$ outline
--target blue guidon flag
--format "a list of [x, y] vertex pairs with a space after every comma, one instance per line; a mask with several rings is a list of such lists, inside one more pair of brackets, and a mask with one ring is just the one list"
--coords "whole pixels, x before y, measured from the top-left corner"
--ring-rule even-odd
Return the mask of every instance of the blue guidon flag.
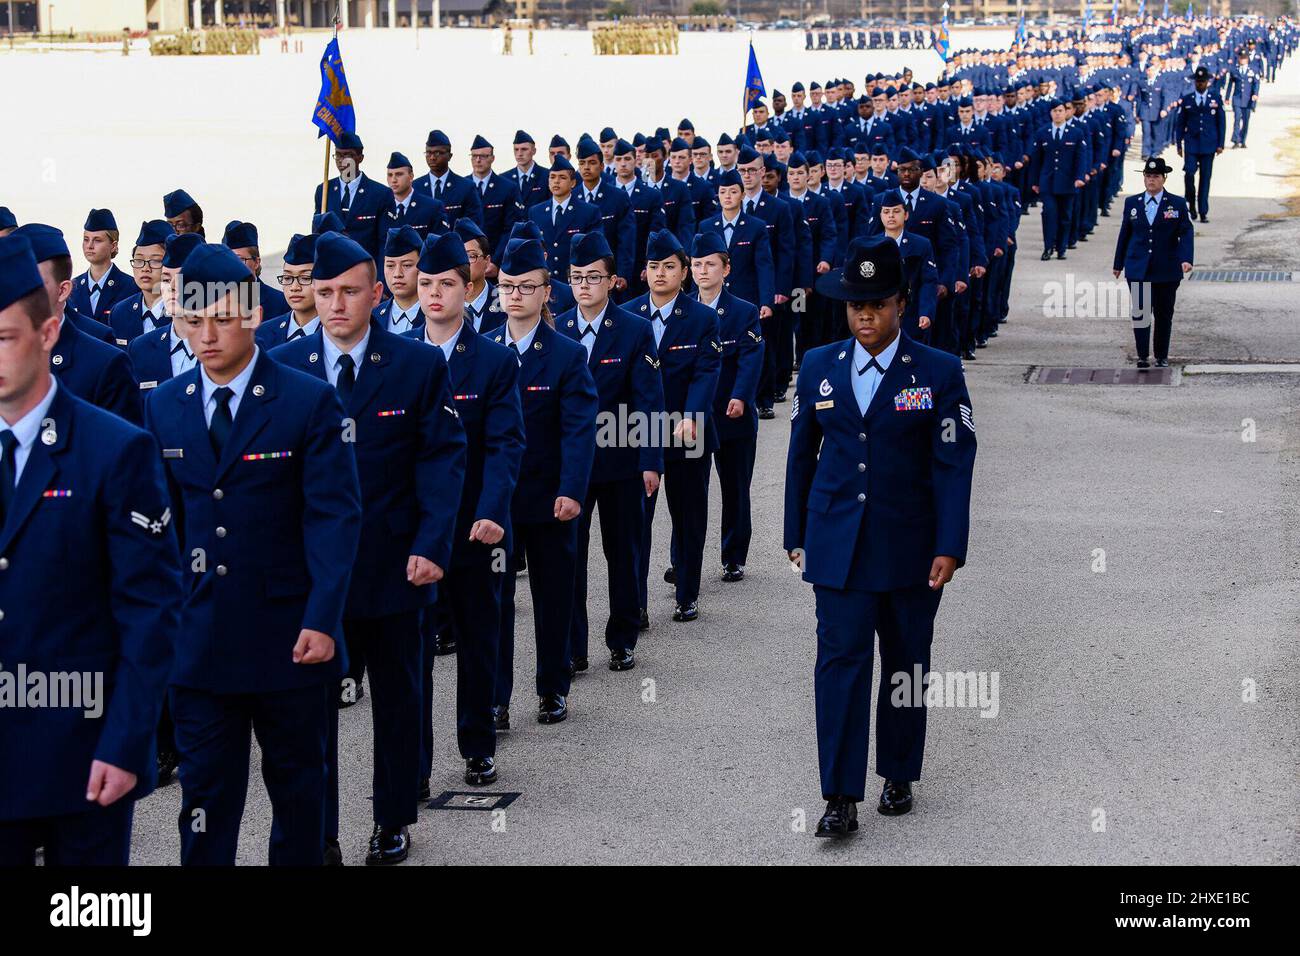
[[353, 103], [344, 70], [337, 37], [328, 43], [320, 64], [322, 84], [311, 122], [318, 127], [321, 136], [328, 136], [335, 144], [343, 133], [355, 133], [356, 121]]
[[1024, 13], [1020, 12], [1015, 35], [1015, 41], [1018, 47], [1023, 47], [1026, 41], [1027, 34]]
[[934, 47], [941, 57], [942, 61], [947, 64], [949, 60], [950, 44], [950, 40], [947, 16], [946, 11], [939, 26], [935, 32], [934, 43]]
[[744, 93], [744, 108], [746, 117], [755, 103], [767, 95], [763, 79], [757, 61], [751, 38], [749, 48]]

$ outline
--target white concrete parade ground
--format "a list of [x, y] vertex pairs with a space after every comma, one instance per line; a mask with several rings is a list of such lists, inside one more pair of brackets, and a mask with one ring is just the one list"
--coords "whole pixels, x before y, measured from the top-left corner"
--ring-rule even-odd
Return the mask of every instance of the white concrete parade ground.
[[[969, 561], [946, 591], [936, 626], [933, 670], [982, 676], [997, 705], [932, 709], [925, 766], [912, 815], [884, 819], [864, 804], [858, 837], [831, 845], [810, 835], [820, 809], [813, 713], [814, 601], [779, 549], [788, 420], [762, 423], [754, 484], [755, 538], [745, 582], [727, 586], [716, 579], [718, 493], [714, 488], [699, 622], [671, 624], [671, 590], [661, 583], [669, 528], [661, 507], [650, 579], [652, 629], [641, 637], [634, 671], [609, 673], [593, 641], [592, 670], [575, 680], [567, 723], [538, 727], [528, 692], [533, 659], [527, 586], [520, 587], [515, 728], [498, 746], [499, 791], [520, 793], [499, 820], [489, 813], [422, 810], [410, 863], [1296, 863], [1300, 800], [1296, 776], [1300, 538], [1300, 410], [1292, 367], [1300, 360], [1296, 283], [1183, 283], [1179, 294], [1171, 360], [1199, 367], [1169, 388], [1030, 385], [1030, 371], [1039, 365], [1122, 366], [1135, 358], [1127, 316], [1050, 317], [1043, 310], [1053, 283], [1110, 282], [1117, 214], [1063, 262], [1043, 262], [1038, 210], [1023, 218], [1010, 321], [967, 369], [979, 439]], [[212, 234], [230, 217], [256, 221], [269, 251], [306, 226], [323, 152], [309, 124], [323, 35], [312, 35], [305, 55], [178, 59], [87, 53], [0, 53], [0, 88], [10, 91], [1, 198], [23, 220], [52, 220], [76, 240], [86, 208], [110, 205], [128, 236], [142, 218], [159, 216], [162, 193], [183, 185], [204, 205]], [[497, 55], [498, 33], [450, 30], [422, 35], [348, 32], [341, 41], [373, 176], [395, 148], [418, 160], [428, 128], [444, 128], [464, 159], [473, 133], [487, 135], [507, 168], [513, 130], [523, 126], [539, 141], [611, 124], [624, 133], [690, 118], [707, 138], [738, 125], [745, 36], [683, 34], [681, 57], [593, 58], [586, 33], [539, 33], [536, 57]], [[1197, 267], [1298, 269], [1300, 234], [1296, 213], [1300, 70], [1293, 61], [1262, 94], [1247, 150], [1226, 151], [1215, 165], [1210, 224], [1197, 226]], [[939, 68], [933, 52], [803, 53], [801, 35], [761, 33], [754, 38], [769, 88], [910, 65], [922, 81]], [[343, 849], [348, 864], [361, 863], [369, 834], [370, 698], [341, 714]], [[169, 864], [178, 860], [176, 784], [139, 804], [133, 861]], [[455, 666], [447, 657], [435, 665], [435, 792], [464, 789], [454, 737]], [[254, 771], [240, 862], [264, 863], [271, 814]], [[604, 568], [593, 540], [590, 607], [597, 622], [605, 603]], [[1126, 193], [1141, 188], [1136, 149], [1126, 159]], [[1170, 152], [1172, 191], [1181, 194], [1181, 162]], [[1278, 365], [1227, 375], [1219, 366]]]

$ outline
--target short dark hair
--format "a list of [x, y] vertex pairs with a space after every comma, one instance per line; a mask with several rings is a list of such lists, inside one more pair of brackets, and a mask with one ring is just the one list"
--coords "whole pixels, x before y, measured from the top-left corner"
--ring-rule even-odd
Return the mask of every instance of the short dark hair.
[[476, 243], [481, 254], [490, 258], [491, 254], [491, 250], [486, 236], [473, 236], [469, 241]]
[[461, 278], [466, 285], [469, 285], [471, 281], [471, 267], [467, 264], [462, 264], [454, 267], [453, 271]]
[[39, 328], [42, 323], [51, 318], [50, 311], [50, 302], [43, 285], [13, 302], [11, 306], [17, 308], [31, 320], [33, 328]]
[[73, 272], [72, 260], [70, 255], [57, 255], [48, 260], [51, 264], [52, 274], [56, 283], [60, 283], [68, 281], [72, 278]]

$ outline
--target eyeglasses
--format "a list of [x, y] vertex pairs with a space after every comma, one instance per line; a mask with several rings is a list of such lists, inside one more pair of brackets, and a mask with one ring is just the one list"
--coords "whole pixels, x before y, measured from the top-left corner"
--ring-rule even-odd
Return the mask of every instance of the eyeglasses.
[[475, 263], [487, 258], [486, 255], [479, 253], [467, 253], [467, 258], [470, 263]]
[[250, 257], [238, 256], [241, 262], [242, 262], [247, 266], [251, 266], [256, 260], [257, 262], [257, 257]]
[[597, 286], [604, 281], [610, 278], [610, 275], [598, 274], [592, 274], [588, 275], [571, 275], [570, 282], [573, 285], [590, 285]]
[[306, 286], [311, 284], [313, 277], [311, 273], [303, 275], [281, 275], [277, 277], [277, 282], [282, 286], [287, 287], [296, 284]]
[[519, 284], [509, 283], [502, 283], [497, 286], [500, 295], [509, 296], [517, 292], [523, 296], [530, 296], [545, 286], [535, 283], [523, 283]]
[[156, 270], [161, 268], [163, 260], [161, 258], [155, 259], [131, 258], [128, 263], [134, 268]]

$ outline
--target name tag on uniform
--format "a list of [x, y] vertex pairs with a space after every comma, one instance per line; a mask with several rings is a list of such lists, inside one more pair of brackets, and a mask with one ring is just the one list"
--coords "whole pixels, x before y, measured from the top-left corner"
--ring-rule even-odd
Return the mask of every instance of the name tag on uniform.
[[255, 461], [281, 459], [292, 457], [293, 453], [291, 450], [282, 451], [244, 454], [240, 457], [244, 461]]
[[139, 385], [140, 390], [145, 390], [157, 388], [160, 383], [157, 381], [141, 381]]
[[403, 416], [407, 413], [405, 409], [395, 409], [391, 410], [382, 410], [377, 413], [377, 417], [386, 417]]
[[816, 402], [815, 409], [818, 410], [830, 409], [834, 407], [834, 399]]
[[921, 410], [933, 409], [932, 393], [930, 387], [906, 388], [895, 396], [894, 404], [897, 411]]
[[163, 448], [163, 459], [183, 459], [184, 452], [183, 448]]

